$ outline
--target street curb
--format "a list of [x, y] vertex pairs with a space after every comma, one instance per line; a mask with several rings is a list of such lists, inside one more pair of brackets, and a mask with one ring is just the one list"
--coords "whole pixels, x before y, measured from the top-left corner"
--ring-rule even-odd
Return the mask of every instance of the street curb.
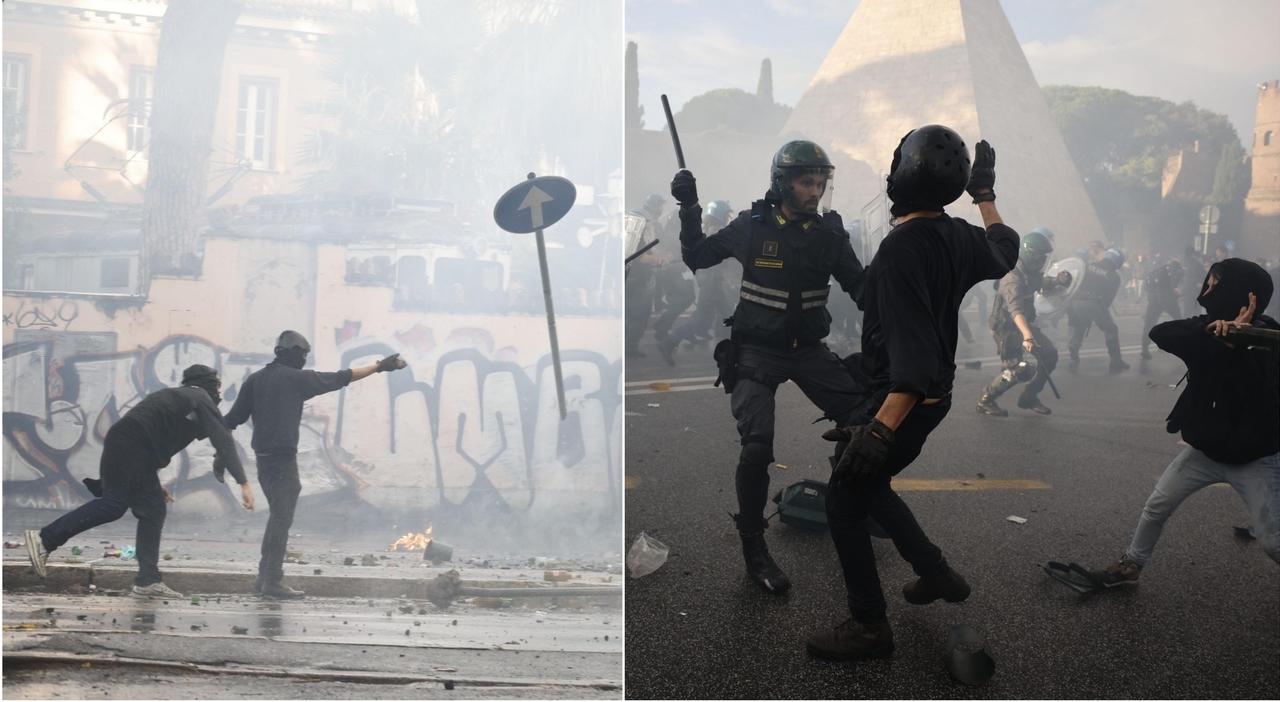
[[[3, 566], [3, 591], [87, 594], [91, 584], [99, 590], [130, 590], [137, 570], [132, 568], [53, 564], [47, 565], [47, 577], [42, 581], [29, 565], [14, 565]], [[342, 598], [347, 597], [429, 599], [429, 586], [435, 579], [420, 578], [317, 575], [288, 575], [287, 584], [307, 593], [308, 597]], [[179, 592], [191, 594], [251, 594], [256, 577], [256, 573], [232, 573], [214, 570], [183, 569], [165, 571], [165, 583]], [[509, 591], [513, 589], [547, 591], [530, 597], [558, 598], [583, 596], [600, 597], [600, 587], [566, 585], [554, 587], [535, 582], [525, 583], [496, 580], [478, 581], [470, 580], [459, 583], [462, 589], [491, 589]], [[589, 590], [590, 594], [573, 593], [575, 589]], [[615, 586], [619, 597], [622, 593], [621, 586]], [[511, 596], [508, 591], [501, 596]]]

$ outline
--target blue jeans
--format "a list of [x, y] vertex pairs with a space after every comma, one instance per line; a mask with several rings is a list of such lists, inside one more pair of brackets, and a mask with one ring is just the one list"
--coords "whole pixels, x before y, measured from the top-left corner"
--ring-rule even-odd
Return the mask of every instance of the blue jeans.
[[1200, 489], [1219, 482], [1229, 483], [1243, 499], [1250, 515], [1250, 529], [1267, 555], [1280, 564], [1280, 454], [1270, 455], [1246, 464], [1233, 465], [1216, 462], [1194, 448], [1187, 447], [1167, 468], [1146, 503], [1127, 553], [1129, 560], [1143, 566], [1149, 558], [1162, 532], [1165, 522], [1185, 499]]
[[46, 550], [51, 552], [84, 531], [119, 519], [131, 508], [137, 520], [136, 552], [139, 568], [134, 584], [142, 587], [163, 581], [158, 566], [161, 535], [167, 512], [164, 494], [156, 471], [147, 467], [147, 457], [150, 452], [133, 442], [112, 435], [109, 431], [100, 463], [103, 495], [73, 510], [41, 529], [41, 539]]

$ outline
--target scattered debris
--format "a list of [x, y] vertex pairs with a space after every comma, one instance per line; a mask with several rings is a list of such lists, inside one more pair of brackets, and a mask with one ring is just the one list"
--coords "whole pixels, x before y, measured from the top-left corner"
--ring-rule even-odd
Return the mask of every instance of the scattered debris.
[[968, 361], [964, 365], [966, 369], [971, 369], [976, 370], [982, 368], [982, 361]]
[[486, 608], [511, 608], [514, 604], [514, 600], [511, 598], [487, 597], [476, 597], [472, 599], [472, 604], [477, 607]]
[[313, 574], [316, 575], [321, 575], [322, 573], [322, 569], [318, 568], [313, 570]]
[[72, 554], [77, 556], [82, 555], [83, 551], [82, 547], [77, 546], [73, 546], [71, 550]]
[[231, 633], [235, 635], [247, 635], [249, 631], [248, 627], [231, 626]]
[[647, 406], [651, 408], [656, 408], [660, 407], [660, 403], [648, 403]]
[[671, 385], [669, 382], [655, 381], [649, 384], [649, 388], [657, 392], [666, 392], [671, 389]]
[[572, 579], [574, 575], [562, 570], [549, 570], [544, 572], [544, 581], [551, 582], [565, 582]]
[[167, 561], [171, 560], [174, 558], [173, 554], [169, 553], [167, 553], [163, 555], [163, 559]]
[[344, 560], [344, 566], [352, 566], [356, 563], [354, 557], [346, 557]]
[[368, 567], [374, 566], [378, 563], [376, 557], [372, 554], [364, 554], [361, 558], [361, 565]]
[[662, 566], [667, 559], [669, 551], [668, 547], [645, 533], [641, 532], [628, 552], [626, 560], [628, 567], [633, 578], [639, 578], [652, 573]]
[[21, 542], [9, 541], [4, 542], [4, 548], [9, 549], [14, 549], [23, 548], [25, 544]]
[[1025, 518], [1013, 515], [1007, 517], [1007, 521], [1013, 522], [1019, 524], [1025, 524], [1028, 520]]

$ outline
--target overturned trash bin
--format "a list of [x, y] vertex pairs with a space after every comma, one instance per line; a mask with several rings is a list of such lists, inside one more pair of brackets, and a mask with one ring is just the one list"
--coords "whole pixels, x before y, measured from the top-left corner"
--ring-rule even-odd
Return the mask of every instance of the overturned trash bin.
[[424, 551], [423, 560], [430, 561], [436, 564], [451, 561], [453, 553], [453, 547], [433, 539], [428, 541]]

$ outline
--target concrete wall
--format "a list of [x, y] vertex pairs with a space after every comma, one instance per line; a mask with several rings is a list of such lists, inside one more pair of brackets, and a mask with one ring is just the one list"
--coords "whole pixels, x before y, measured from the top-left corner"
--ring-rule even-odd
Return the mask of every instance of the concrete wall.
[[[544, 316], [454, 315], [391, 311], [393, 290], [345, 285], [342, 246], [213, 238], [206, 244], [204, 278], [157, 278], [149, 300], [85, 295], [6, 292], [3, 302], [4, 507], [62, 511], [89, 499], [79, 480], [97, 476], [103, 438], [109, 426], [149, 391], [178, 384], [182, 369], [195, 362], [220, 368], [226, 412], [244, 376], [270, 361], [273, 337], [286, 327], [300, 330], [312, 340], [314, 367], [323, 371], [364, 365], [399, 351], [411, 365], [405, 371], [378, 375], [307, 403], [299, 452], [304, 505], [362, 504], [391, 519], [469, 502], [501, 503], [513, 513], [554, 519], [557, 514], [608, 513], [621, 507], [621, 320], [577, 317], [557, 318], [569, 411], [567, 422], [559, 420]], [[232, 490], [211, 478], [211, 445], [200, 440], [181, 453], [159, 475], [177, 499], [172, 515], [221, 517], [239, 511]], [[248, 426], [234, 434], [245, 456], [252, 457]], [[253, 481], [257, 473], [251, 457], [245, 464]]]

